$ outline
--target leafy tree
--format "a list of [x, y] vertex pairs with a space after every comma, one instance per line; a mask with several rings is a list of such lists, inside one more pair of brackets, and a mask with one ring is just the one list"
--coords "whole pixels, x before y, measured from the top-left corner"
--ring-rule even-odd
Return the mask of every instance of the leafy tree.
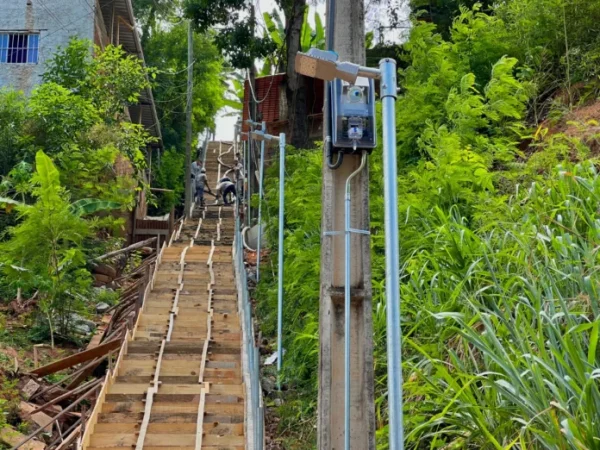
[[151, 31], [156, 29], [159, 22], [172, 21], [176, 22], [179, 21], [178, 12], [181, 7], [181, 0], [133, 0], [133, 8], [137, 23], [142, 27], [142, 46], [146, 49], [146, 39], [151, 33]]
[[[154, 94], [162, 131], [164, 145], [168, 148], [173, 147], [181, 149], [185, 141], [186, 127], [185, 115], [187, 86], [183, 81], [187, 75], [187, 26], [183, 23], [164, 29], [158, 27], [152, 30], [150, 35], [146, 37], [145, 52], [147, 63], [157, 68]], [[216, 47], [210, 34], [194, 33], [194, 78], [193, 101], [193, 131], [200, 133], [205, 127], [214, 127], [214, 117], [224, 103], [223, 96], [225, 89], [223, 78], [223, 67], [221, 55]]]
[[[124, 208], [131, 208], [135, 202], [136, 184], [143, 181], [139, 176], [146, 163], [144, 151], [153, 138], [139, 125], [128, 122], [124, 112], [126, 107], [137, 102], [144, 91], [150, 87], [149, 79], [155, 72], [146, 68], [138, 58], [127, 55], [120, 47], [108, 46], [103, 50], [95, 47], [95, 58], [91, 57], [89, 42], [73, 39], [68, 46], [55, 54], [48, 62], [48, 69], [44, 75], [44, 83], [33, 92], [29, 104], [30, 114], [25, 127], [30, 143], [25, 154], [30, 162], [41, 148], [54, 158], [60, 169], [62, 183], [76, 199], [91, 197], [120, 203]], [[119, 173], [115, 171], [117, 164], [130, 164], [131, 173]]]
[[138, 103], [142, 93], [151, 86], [149, 79], [155, 76], [154, 70], [145, 67], [138, 57], [128, 54], [119, 46], [108, 45], [104, 50], [97, 46], [93, 47], [93, 57], [90, 51], [90, 43], [84, 40], [79, 40], [74, 38], [66, 48], [58, 52], [49, 61], [43, 77], [44, 82], [53, 82], [67, 89], [75, 91], [78, 95], [91, 101], [99, 112], [107, 121], [123, 119], [123, 111], [125, 107]]
[[420, 19], [435, 24], [438, 31], [446, 38], [448, 38], [455, 18], [461, 14], [461, 7], [471, 8], [477, 4], [481, 5], [487, 13], [490, 11], [495, 2], [494, 0], [410, 0], [410, 5], [412, 12]]
[[8, 173], [18, 161], [24, 144], [23, 139], [23, 129], [26, 117], [26, 100], [22, 93], [0, 89], [0, 178]]
[[[265, 33], [277, 46], [277, 52], [265, 60], [261, 75], [270, 75], [274, 65], [277, 71], [285, 71], [286, 64], [287, 62], [284, 57], [286, 53], [286, 29], [282, 17], [275, 8], [271, 13], [266, 12], [262, 14], [266, 25]], [[302, 27], [300, 46], [302, 51], [306, 52], [311, 48], [325, 49], [325, 31], [322, 19], [318, 12], [314, 12], [315, 29], [313, 29], [309, 21], [309, 7], [304, 10], [304, 17]]]
[[[264, 59], [272, 56], [278, 49], [285, 50], [285, 56], [279, 60], [286, 62], [279, 68], [284, 68], [287, 74], [286, 95], [289, 117], [291, 144], [297, 147], [305, 147], [308, 142], [308, 121], [307, 96], [304, 78], [295, 72], [294, 63], [296, 53], [302, 48], [303, 28], [308, 7], [306, 0], [278, 0], [277, 4], [285, 15], [285, 40], [279, 34], [270, 32], [259, 38], [255, 30], [256, 24], [252, 3], [245, 0], [184, 0], [185, 12], [196, 24], [199, 29], [218, 28], [216, 40], [217, 44], [235, 68], [250, 69], [252, 80], [255, 59]], [[278, 41], [286, 42], [283, 47]], [[270, 37], [272, 33], [275, 40]]]
[[160, 163], [156, 163], [154, 169], [154, 182], [157, 187], [171, 190], [173, 192], [165, 192], [157, 196], [157, 200], [156, 209], [159, 214], [165, 214], [171, 211], [172, 208], [182, 204], [182, 199], [185, 192], [183, 181], [185, 177], [185, 154], [174, 149], [171, 149], [164, 152], [161, 158]]
[[217, 45], [228, 58], [233, 67], [241, 69], [250, 69], [254, 64], [255, 59], [265, 58], [275, 50], [275, 46], [268, 38], [258, 37], [255, 32], [256, 24], [256, 19], [251, 11], [253, 7], [245, 0], [184, 0], [184, 8], [186, 16], [193, 20], [198, 30], [207, 30], [214, 27], [218, 27], [218, 32], [215, 38]]

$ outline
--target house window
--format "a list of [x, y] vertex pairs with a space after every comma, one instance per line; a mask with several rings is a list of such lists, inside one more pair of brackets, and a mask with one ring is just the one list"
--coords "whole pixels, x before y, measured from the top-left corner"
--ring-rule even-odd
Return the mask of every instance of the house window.
[[39, 48], [39, 34], [15, 33], [0, 33], [0, 63], [38, 64]]

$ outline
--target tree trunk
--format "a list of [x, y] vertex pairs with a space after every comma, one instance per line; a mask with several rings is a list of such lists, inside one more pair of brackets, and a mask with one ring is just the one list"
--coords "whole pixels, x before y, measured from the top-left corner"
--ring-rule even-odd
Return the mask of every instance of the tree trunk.
[[287, 53], [286, 57], [287, 63], [287, 84], [286, 95], [288, 115], [288, 133], [290, 136], [289, 142], [294, 146], [298, 148], [305, 148], [308, 144], [309, 135], [306, 85], [304, 77], [296, 73], [295, 68], [295, 61], [296, 53], [301, 50], [301, 36], [305, 10], [307, 6], [306, 0], [297, 0], [288, 8], [286, 8], [286, 45]]

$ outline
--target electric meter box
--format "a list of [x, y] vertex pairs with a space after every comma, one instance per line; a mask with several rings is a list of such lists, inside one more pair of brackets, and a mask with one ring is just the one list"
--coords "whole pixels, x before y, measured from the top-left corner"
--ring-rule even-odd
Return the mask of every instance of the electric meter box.
[[362, 77], [358, 77], [355, 85], [339, 79], [332, 81], [332, 121], [333, 125], [332, 136], [333, 147], [357, 149], [371, 149], [376, 147], [375, 96], [375, 86], [373, 80]]

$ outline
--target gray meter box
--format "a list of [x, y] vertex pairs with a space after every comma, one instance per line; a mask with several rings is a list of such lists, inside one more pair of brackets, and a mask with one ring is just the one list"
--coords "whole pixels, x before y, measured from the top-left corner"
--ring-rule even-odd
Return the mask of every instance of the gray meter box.
[[333, 128], [332, 138], [334, 147], [347, 148], [376, 148], [375, 91], [374, 81], [360, 76], [354, 85], [342, 80], [337, 79], [332, 82], [332, 100], [333, 110], [332, 118]]

